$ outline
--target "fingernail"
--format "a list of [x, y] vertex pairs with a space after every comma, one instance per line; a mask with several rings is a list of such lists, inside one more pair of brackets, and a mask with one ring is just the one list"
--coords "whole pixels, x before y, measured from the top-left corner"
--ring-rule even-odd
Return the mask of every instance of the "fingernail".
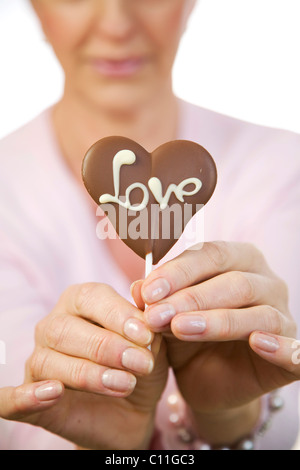
[[280, 345], [277, 339], [273, 337], [263, 334], [257, 333], [252, 336], [252, 343], [258, 348], [265, 352], [274, 352], [278, 350], [280, 346]]
[[204, 332], [206, 328], [206, 321], [204, 317], [196, 316], [183, 316], [177, 320], [176, 323], [176, 329], [183, 335], [196, 335]]
[[123, 330], [124, 330], [124, 333], [127, 337], [129, 339], [140, 344], [146, 344], [144, 345], [151, 343], [152, 339], [152, 334], [150, 331], [143, 322], [137, 319], [133, 318], [131, 318], [125, 322]]
[[154, 365], [152, 357], [144, 352], [134, 348], [129, 348], [123, 352], [122, 357], [122, 363], [123, 367], [142, 374], [148, 374], [152, 372]]
[[176, 314], [176, 311], [173, 305], [169, 304], [160, 304], [153, 307], [149, 308], [145, 310], [145, 314], [147, 319], [148, 324], [153, 328], [159, 328], [164, 326], [167, 325]]
[[36, 398], [40, 401], [48, 401], [53, 400], [57, 398], [61, 395], [63, 390], [63, 386], [59, 383], [48, 383], [39, 387], [35, 390], [35, 394]]
[[163, 299], [164, 298], [170, 293], [171, 288], [169, 283], [166, 279], [162, 278], [160, 278], [155, 280], [148, 285], [145, 286], [142, 290], [142, 294], [144, 299], [148, 304], [156, 302]]
[[129, 390], [133, 390], [136, 384], [136, 379], [133, 375], [123, 371], [117, 370], [108, 369], [103, 373], [102, 378], [102, 383], [104, 387], [113, 391], [121, 392], [125, 392]]

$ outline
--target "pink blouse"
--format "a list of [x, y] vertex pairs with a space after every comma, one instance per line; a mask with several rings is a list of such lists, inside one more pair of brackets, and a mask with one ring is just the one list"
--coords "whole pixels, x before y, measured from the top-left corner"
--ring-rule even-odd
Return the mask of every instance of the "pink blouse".
[[[23, 380], [25, 362], [34, 348], [34, 328], [41, 318], [50, 312], [62, 292], [71, 284], [91, 281], [110, 284], [123, 296], [130, 301], [129, 282], [96, 235], [97, 216], [92, 212], [89, 198], [84, 188], [77, 183], [65, 164], [58, 148], [50, 120], [50, 110], [46, 110], [32, 121], [0, 142], [0, 341], [6, 350], [6, 364], [0, 364], [0, 386], [19, 385]], [[292, 313], [299, 320], [300, 290], [298, 286], [300, 275], [300, 251], [298, 245], [300, 230], [300, 136], [291, 132], [263, 127], [244, 122], [180, 101], [181, 123], [178, 138], [193, 140], [204, 146], [212, 155], [218, 167], [219, 181], [214, 195], [201, 216], [205, 221], [205, 241], [213, 240], [248, 241], [256, 244], [263, 252], [270, 265], [287, 283], [290, 289], [290, 305]], [[200, 448], [199, 442], [188, 435], [184, 404], [177, 392], [171, 371], [168, 384], [158, 406], [156, 433], [160, 438], [152, 445], [156, 448], [173, 449]], [[296, 440], [298, 431], [298, 382], [281, 390], [285, 405], [274, 417], [271, 426], [258, 443], [260, 449], [290, 449]], [[0, 420], [0, 449], [72, 449], [75, 445], [42, 429], [25, 424]], [[189, 245], [198, 242], [185, 234], [162, 261], [169, 259]]]

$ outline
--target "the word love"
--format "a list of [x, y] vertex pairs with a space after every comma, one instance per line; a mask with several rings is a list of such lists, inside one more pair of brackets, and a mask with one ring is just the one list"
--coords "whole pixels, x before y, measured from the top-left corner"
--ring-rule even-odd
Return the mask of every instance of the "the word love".
[[[130, 165], [134, 164], [136, 160], [136, 156], [134, 152], [130, 150], [122, 150], [117, 152], [113, 159], [113, 169], [114, 195], [108, 194], [104, 194], [99, 198], [100, 204], [106, 204], [112, 202], [116, 203], [129, 210], [137, 211], [141, 211], [146, 208], [149, 202], [149, 188], [152, 193], [161, 210], [167, 209], [171, 195], [173, 192], [178, 200], [184, 204], [184, 196], [191, 196], [197, 194], [200, 190], [202, 186], [202, 181], [195, 177], [184, 179], [180, 184], [170, 184], [164, 195], [163, 193], [162, 184], [159, 178], [155, 177], [150, 178], [148, 182], [148, 189], [143, 183], [137, 182], [133, 183], [127, 187], [125, 194], [125, 200], [121, 200], [119, 195], [121, 166], [126, 165]], [[130, 199], [131, 192], [136, 189], [142, 190], [143, 198], [139, 204], [132, 205]], [[192, 184], [194, 185], [194, 189], [188, 191], [186, 187]]]

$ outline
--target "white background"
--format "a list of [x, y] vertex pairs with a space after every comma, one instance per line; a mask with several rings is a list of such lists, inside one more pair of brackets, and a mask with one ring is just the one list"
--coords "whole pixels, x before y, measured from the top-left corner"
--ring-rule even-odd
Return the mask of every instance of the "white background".
[[[198, 4], [194, 12], [181, 45], [174, 70], [174, 83], [176, 94], [201, 106], [243, 119], [265, 125], [287, 129], [300, 133], [300, 0], [198, 0]], [[63, 81], [62, 73], [48, 44], [43, 40], [43, 36], [26, 0], [0, 0], [0, 138], [21, 125], [58, 99], [62, 91]]]
[[[198, 4], [194, 12], [181, 45], [174, 70], [174, 83], [176, 93], [183, 98], [205, 107], [246, 120], [275, 127], [279, 127], [300, 132], [300, 0], [198, 0]], [[38, 24], [31, 12], [28, 0], [0, 0], [0, 137], [22, 124], [59, 98], [62, 88], [62, 73], [49, 46], [44, 40]]]

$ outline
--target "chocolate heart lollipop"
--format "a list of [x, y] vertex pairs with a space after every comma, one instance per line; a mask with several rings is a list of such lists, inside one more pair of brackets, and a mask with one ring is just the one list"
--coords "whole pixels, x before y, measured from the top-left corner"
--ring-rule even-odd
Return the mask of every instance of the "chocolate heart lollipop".
[[121, 239], [136, 253], [146, 260], [147, 253], [152, 253], [154, 265], [171, 249], [182, 233], [187, 223], [193, 215], [207, 203], [214, 191], [217, 179], [217, 173], [215, 164], [209, 153], [201, 146], [191, 141], [181, 140], [172, 141], [162, 145], [151, 154], [137, 143], [127, 138], [115, 136], [102, 139], [97, 142], [89, 149], [84, 158], [82, 168], [82, 177], [86, 188], [96, 203], [100, 205], [111, 221]]

